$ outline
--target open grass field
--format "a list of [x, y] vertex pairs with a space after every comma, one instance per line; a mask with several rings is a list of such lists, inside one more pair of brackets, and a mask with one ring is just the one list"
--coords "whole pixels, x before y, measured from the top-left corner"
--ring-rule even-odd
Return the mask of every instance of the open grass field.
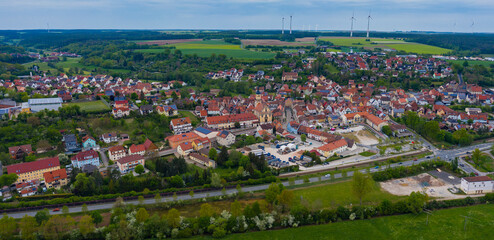
[[[362, 220], [339, 222], [329, 224], [277, 230], [228, 235], [224, 239], [248, 240], [253, 239], [285, 240], [298, 239], [335, 239], [339, 240], [344, 239], [394, 239], [398, 240], [409, 239], [494, 239], [494, 231], [491, 230], [494, 226], [494, 205], [476, 205], [478, 206], [465, 207], [435, 211], [429, 218], [429, 224], [426, 226], [426, 214], [414, 215], [412, 214], [377, 218], [369, 220]], [[467, 222], [466, 229], [464, 231], [464, 216], [470, 217]], [[213, 239], [209, 237], [197, 237], [194, 239]]]
[[180, 115], [183, 117], [189, 117], [191, 121], [192, 126], [193, 125], [196, 125], [200, 123], [200, 121], [192, 112], [188, 111], [179, 111]]
[[378, 48], [383, 48], [394, 49], [398, 51], [403, 51], [411, 53], [424, 54], [444, 54], [449, 52], [451, 50], [447, 49], [433, 46], [422, 44], [410, 42], [406, 42], [402, 40], [392, 39], [374, 38], [370, 38], [370, 41], [366, 41], [366, 38], [360, 38], [338, 37], [321, 37], [320, 40], [332, 42], [335, 46], [354, 47], [359, 47], [371, 49]]
[[[205, 41], [201, 41], [187, 42], [167, 45], [170, 46], [174, 46], [184, 54], [196, 54], [200, 57], [208, 57], [214, 54], [218, 55], [223, 54], [229, 57], [240, 59], [270, 59], [274, 57], [276, 53], [268, 52], [263, 52], [246, 50], [241, 48], [240, 45], [236, 45], [227, 43], [221, 40], [209, 40]], [[141, 52], [152, 53], [158, 53], [164, 51], [165, 48], [161, 49], [140, 49], [135, 51]]]
[[[335, 208], [340, 205], [346, 206], [352, 204], [359, 204], [359, 199], [354, 196], [351, 189], [351, 181], [345, 181], [345, 182], [323, 185], [294, 190], [295, 199], [298, 201], [302, 198], [313, 205], [318, 205], [318, 207], [327, 208]], [[376, 184], [372, 192], [367, 195], [363, 200], [363, 203], [369, 205], [377, 205], [385, 199], [392, 201], [400, 200], [406, 198], [401, 196], [396, 196], [381, 190], [378, 184]]]
[[144, 41], [140, 41], [136, 42], [136, 44], [141, 45], [164, 45], [181, 43], [188, 42], [202, 41], [202, 39], [174, 39], [170, 40], [156, 40]]
[[[80, 63], [79, 64], [80, 58], [67, 58], [67, 61], [63, 61], [61, 57], [60, 59], [62, 60], [56, 63], [55, 62], [55, 66], [63, 68], [65, 72], [68, 72], [70, 68], [88, 69], [90, 70], [98, 68], [99, 67], [93, 66], [86, 66]], [[45, 62], [30, 62], [23, 65], [27, 68], [31, 68], [34, 65], [38, 65], [41, 71], [57, 71], [57, 69], [52, 68]], [[104, 70], [113, 72], [118, 73], [129, 73], [130, 71], [131, 70], [121, 69], [109, 69], [101, 68]], [[83, 70], [84, 74], [89, 74], [92, 72], [85, 70]]]
[[110, 111], [111, 109], [101, 101], [90, 101], [92, 102], [88, 102], [68, 103], [63, 105], [77, 105], [79, 106], [81, 111], [83, 111], [83, 110], [90, 113], [96, 113]]

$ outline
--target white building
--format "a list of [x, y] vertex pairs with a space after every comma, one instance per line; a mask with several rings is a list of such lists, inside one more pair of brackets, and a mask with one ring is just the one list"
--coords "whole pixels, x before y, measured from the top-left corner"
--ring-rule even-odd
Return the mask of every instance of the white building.
[[461, 179], [461, 189], [467, 194], [478, 194], [489, 193], [493, 192], [494, 188], [494, 182], [490, 177], [486, 176], [478, 176], [474, 177], [466, 177]]
[[58, 109], [62, 107], [63, 100], [59, 97], [55, 98], [50, 98], [30, 99], [28, 101], [28, 105], [32, 112], [38, 112], [46, 109], [49, 110], [54, 110], [58, 111]]
[[226, 131], [222, 131], [217, 135], [216, 139], [217, 143], [222, 146], [229, 146], [235, 143], [235, 139], [236, 139], [235, 135], [230, 132]]

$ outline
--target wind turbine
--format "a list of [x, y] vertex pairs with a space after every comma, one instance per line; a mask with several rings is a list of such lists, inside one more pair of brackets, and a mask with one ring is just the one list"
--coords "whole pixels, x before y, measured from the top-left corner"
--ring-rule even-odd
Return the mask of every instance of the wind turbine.
[[351, 24], [350, 37], [353, 37], [353, 24], [356, 19], [354, 16], [354, 11], [351, 18]]
[[290, 15], [290, 34], [292, 34], [292, 15]]
[[284, 35], [284, 19], [286, 18], [282, 17], [282, 35]]
[[472, 24], [470, 26], [472, 33], [474, 33], [474, 25], [475, 23], [473, 19], [472, 20]]
[[373, 20], [371, 16], [370, 10], [369, 12], [368, 19], [367, 34], [367, 38], [369, 38], [369, 34], [370, 24], [370, 20]]

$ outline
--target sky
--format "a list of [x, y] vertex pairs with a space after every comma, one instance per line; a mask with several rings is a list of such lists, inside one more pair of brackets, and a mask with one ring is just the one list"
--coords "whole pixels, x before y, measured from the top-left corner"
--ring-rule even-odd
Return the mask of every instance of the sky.
[[0, 0], [0, 29], [46, 29], [48, 25], [50, 29], [281, 29], [282, 17], [285, 17], [285, 25], [288, 30], [289, 15], [293, 15], [293, 30], [350, 30], [351, 16], [355, 15], [354, 30], [366, 30], [368, 15], [371, 14], [370, 31], [426, 31], [449, 32], [494, 32], [494, 0], [335, 0]]

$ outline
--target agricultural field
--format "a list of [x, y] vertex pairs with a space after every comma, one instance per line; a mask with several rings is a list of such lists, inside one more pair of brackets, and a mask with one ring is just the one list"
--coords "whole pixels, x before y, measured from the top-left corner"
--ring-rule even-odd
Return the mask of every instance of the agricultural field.
[[[426, 225], [427, 214], [421, 214], [417, 215], [411, 214], [376, 218], [368, 220], [362, 220], [339, 222], [321, 225], [307, 226], [278, 230], [255, 232], [227, 235], [224, 239], [248, 240], [253, 239], [287, 240], [292, 239], [361, 239], [435, 239], [494, 239], [494, 232], [491, 230], [494, 225], [494, 205], [490, 204], [434, 211], [428, 218], [428, 225]], [[213, 239], [209, 237], [197, 237], [194, 239]], [[470, 217], [465, 226], [465, 216]]]
[[[79, 64], [80, 58], [72, 58], [68, 57], [66, 61], [63, 61], [61, 57], [59, 62], [54, 63], [56, 67], [62, 67], [66, 73], [71, 68], [87, 69], [83, 71], [84, 73], [85, 74], [90, 74], [91, 72], [87, 70], [88, 69], [91, 70], [99, 67], [94, 66], [86, 66], [80, 63]], [[23, 65], [27, 68], [30, 68], [34, 65], [38, 65], [41, 71], [48, 71], [55, 72], [59, 70], [53, 68], [49, 66], [47, 62], [30, 62]], [[111, 72], [120, 73], [126, 73], [130, 72], [130, 70], [122, 69], [108, 69], [102, 68], [102, 70], [111, 71]]]
[[[218, 55], [223, 54], [230, 58], [230, 57], [240, 59], [270, 59], [274, 57], [276, 53], [268, 52], [264, 52], [252, 51], [243, 49], [238, 45], [230, 44], [220, 40], [206, 40], [208, 41], [192, 42], [187, 42], [167, 45], [169, 46], [173, 46], [184, 54], [196, 54], [200, 57], [208, 57], [214, 54]], [[157, 53], [161, 52], [165, 50], [165, 48], [161, 49], [140, 49], [135, 51], [141, 52], [152, 53]]]
[[412, 53], [423, 54], [444, 54], [449, 52], [451, 50], [447, 49], [433, 46], [422, 44], [410, 42], [406, 42], [402, 40], [392, 39], [374, 38], [370, 38], [370, 41], [366, 41], [366, 38], [362, 38], [334, 37], [322, 37], [318, 39], [325, 41], [328, 41], [332, 43], [337, 46], [350, 47], [361, 47], [367, 49], [381, 48], [390, 49], [394, 49], [398, 51], [403, 51]]
[[[348, 206], [351, 204], [359, 204], [359, 199], [354, 196], [352, 192], [351, 181], [345, 181], [347, 182], [336, 183], [299, 189], [294, 190], [295, 200], [296, 198], [299, 202], [301, 198], [311, 204], [321, 208], [334, 208], [340, 205]], [[367, 205], [377, 205], [385, 199], [392, 201], [404, 199], [402, 196], [396, 196], [381, 190], [378, 184], [376, 184], [374, 189], [363, 199], [363, 203]]]
[[136, 44], [141, 45], [161, 45], [176, 44], [180, 43], [191, 42], [202, 41], [202, 39], [173, 39], [171, 40], [156, 40], [144, 41], [140, 41], [136, 42]]
[[314, 42], [314, 38], [299, 38], [295, 40], [297, 41], [291, 42], [282, 41], [275, 39], [246, 39], [242, 40], [242, 44], [245, 46], [250, 46], [248, 45], [255, 46], [315, 46]]
[[111, 109], [101, 101], [99, 100], [100, 101], [82, 102], [71, 103], [63, 104], [70, 106], [75, 105], [79, 106], [81, 111], [85, 111], [89, 113], [97, 113], [110, 111]]

